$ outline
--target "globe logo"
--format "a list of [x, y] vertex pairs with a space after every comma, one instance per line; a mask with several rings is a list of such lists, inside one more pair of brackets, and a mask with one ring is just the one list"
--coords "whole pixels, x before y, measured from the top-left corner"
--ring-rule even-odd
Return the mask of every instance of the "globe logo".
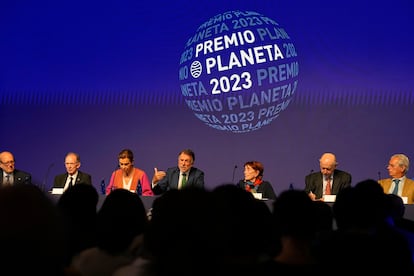
[[191, 75], [193, 78], [197, 78], [201, 75], [202, 71], [202, 64], [198, 61], [194, 61], [191, 65]]
[[200, 121], [214, 129], [236, 133], [244, 133], [254, 131], [271, 124], [286, 109], [292, 101], [298, 85], [299, 67], [298, 58], [295, 46], [287, 32], [278, 22], [259, 13], [252, 11], [229, 11], [213, 17], [201, 24], [196, 31], [187, 41], [180, 58], [179, 73], [180, 90], [186, 105]]

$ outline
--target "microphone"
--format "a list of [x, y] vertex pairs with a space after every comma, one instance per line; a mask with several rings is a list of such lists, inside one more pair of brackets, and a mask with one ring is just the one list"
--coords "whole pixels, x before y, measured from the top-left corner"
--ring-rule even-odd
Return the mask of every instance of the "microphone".
[[105, 195], [105, 179], [102, 179], [100, 184], [101, 188], [101, 191], [102, 195]]
[[290, 183], [289, 186], [289, 190], [294, 190], [294, 186], [293, 183]]
[[138, 180], [136, 191], [136, 192], [140, 197], [142, 194], [142, 187], [141, 182], [142, 181]]
[[234, 183], [235, 175], [236, 170], [238, 167], [236, 164], [233, 169], [232, 179], [232, 183]]
[[378, 171], [378, 180], [382, 179], [381, 178], [381, 173], [382, 172]]
[[46, 172], [45, 175], [42, 185], [41, 190], [44, 191], [45, 191], [45, 189], [47, 185], [47, 180], [50, 173], [52, 166], [53, 168], [55, 164], [53, 161], [48, 167]]
[[[112, 192], [115, 188], [116, 190], [115, 181], [117, 173], [117, 170], [120, 169], [120, 166], [118, 162], [114, 170], [111, 175], [109, 182], [110, 189]], [[105, 193], [106, 195], [106, 190]]]

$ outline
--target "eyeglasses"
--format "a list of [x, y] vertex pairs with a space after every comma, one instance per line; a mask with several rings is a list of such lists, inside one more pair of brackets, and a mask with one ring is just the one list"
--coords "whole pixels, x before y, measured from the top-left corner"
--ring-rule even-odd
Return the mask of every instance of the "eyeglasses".
[[15, 163], [15, 161], [9, 161], [5, 162], [1, 161], [0, 162], [1, 163], [4, 165], [14, 165]]

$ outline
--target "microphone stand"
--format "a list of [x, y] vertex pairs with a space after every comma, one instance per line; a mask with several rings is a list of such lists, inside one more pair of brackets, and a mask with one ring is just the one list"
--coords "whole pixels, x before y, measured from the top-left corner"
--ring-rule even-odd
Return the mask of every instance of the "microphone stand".
[[238, 167], [237, 166], [236, 164], [233, 169], [232, 179], [232, 183], [234, 183], [235, 176], [235, 172]]
[[51, 168], [55, 165], [54, 161], [53, 163], [51, 163], [48, 167], [46, 172], [45, 175], [41, 188], [42, 191], [45, 192], [45, 189], [47, 184], [47, 180], [50, 173]]

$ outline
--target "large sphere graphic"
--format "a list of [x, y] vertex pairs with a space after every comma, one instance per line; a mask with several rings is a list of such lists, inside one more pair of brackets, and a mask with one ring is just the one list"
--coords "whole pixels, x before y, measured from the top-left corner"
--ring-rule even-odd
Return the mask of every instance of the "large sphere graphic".
[[218, 130], [240, 133], [250, 132], [271, 124], [291, 103], [298, 84], [299, 67], [297, 53], [293, 42], [285, 29], [274, 20], [256, 12], [250, 11], [230, 11], [216, 15], [200, 25], [194, 34], [190, 36], [186, 43], [180, 59], [179, 73], [180, 89], [186, 104], [193, 112], [195, 116], [207, 125]]

